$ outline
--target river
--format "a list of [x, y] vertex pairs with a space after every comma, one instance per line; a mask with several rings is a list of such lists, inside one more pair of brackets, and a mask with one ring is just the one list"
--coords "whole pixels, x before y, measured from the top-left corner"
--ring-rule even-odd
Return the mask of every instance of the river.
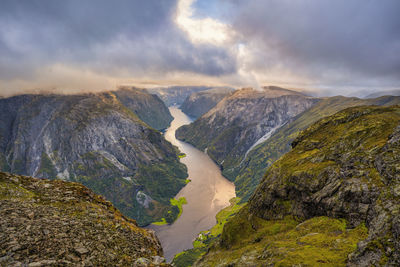
[[148, 228], [155, 230], [164, 250], [164, 256], [168, 262], [172, 260], [175, 254], [192, 247], [192, 243], [199, 232], [209, 229], [216, 224], [215, 216], [220, 210], [229, 205], [229, 200], [235, 196], [235, 186], [224, 177], [223, 177], [219, 168], [205, 153], [184, 142], [180, 141], [175, 138], [175, 131], [182, 125], [189, 124], [192, 120], [177, 107], [170, 107], [169, 109], [174, 119], [165, 133], [165, 138], [174, 145], [178, 147], [180, 151], [186, 154], [186, 157], [182, 158], [181, 162], [187, 166], [190, 182], [177, 194], [176, 198], [185, 197], [188, 203], [183, 206], [183, 214], [171, 225], [161, 225], [163, 226], [150, 225]]

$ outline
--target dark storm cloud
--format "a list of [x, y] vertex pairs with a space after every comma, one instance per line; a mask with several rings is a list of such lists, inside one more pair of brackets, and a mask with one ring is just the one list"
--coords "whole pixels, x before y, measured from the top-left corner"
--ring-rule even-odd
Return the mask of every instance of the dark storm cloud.
[[122, 69], [135, 75], [151, 72], [164, 73], [178, 71], [188, 71], [211, 75], [219, 75], [235, 71], [235, 62], [224, 50], [215, 47], [200, 45], [194, 46], [176, 26], [173, 21], [176, 4], [176, 0], [120, 0], [116, 1], [100, 0], [83, 1], [79, 0], [60, 1], [46, 0], [2, 0], [0, 10], [0, 79], [4, 80], [29, 78], [40, 68], [47, 65], [60, 64], [83, 67], [97, 72], [110, 74], [117, 73]]
[[400, 85], [400, 0], [299, 0], [295, 1], [283, 0], [252, 0], [248, 1], [224, 0], [234, 4], [236, 9], [232, 17], [234, 28], [241, 33], [244, 40], [255, 43], [264, 55], [258, 57], [259, 61], [254, 63], [256, 67], [265, 67], [278, 65], [290, 68], [293, 73], [316, 77], [331, 85], [335, 82], [362, 84], [363, 79]]

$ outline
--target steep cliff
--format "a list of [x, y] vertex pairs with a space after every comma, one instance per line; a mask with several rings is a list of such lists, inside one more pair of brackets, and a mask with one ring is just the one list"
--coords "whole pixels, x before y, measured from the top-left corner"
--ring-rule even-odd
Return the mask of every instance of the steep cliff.
[[137, 226], [135, 221], [124, 216], [106, 200], [85, 187], [77, 183], [39, 179], [0, 172], [0, 266], [129, 266], [145, 262], [165, 266], [161, 246], [154, 232], [142, 229]]
[[351, 107], [365, 105], [374, 105], [387, 106], [400, 104], [400, 97], [390, 97], [390, 96], [364, 100], [363, 99], [338, 96], [323, 99], [309, 109], [290, 120], [289, 122], [277, 130], [272, 136], [262, 143], [255, 147], [248, 153], [246, 158], [238, 164], [234, 166], [232, 172], [235, 176], [235, 183], [237, 196], [242, 198], [242, 201], [247, 201], [254, 191], [268, 168], [272, 164], [291, 149], [290, 143], [297, 137], [300, 132], [318, 120], [326, 116], [332, 115], [340, 110]]
[[[185, 185], [186, 167], [179, 162], [176, 148], [166, 141], [160, 133], [148, 126], [131, 110], [120, 102], [115, 93], [102, 93], [70, 96], [54, 95], [24, 95], [0, 100], [0, 165], [4, 171], [20, 174], [52, 179], [56, 178], [80, 182], [107, 198], [126, 215], [135, 219], [142, 225], [164, 217], [172, 207], [169, 200]], [[128, 99], [123, 91], [122, 98]]]
[[286, 123], [291, 118], [308, 109], [319, 100], [307, 97], [293, 91], [272, 87], [267, 87], [262, 91], [256, 91], [252, 89], [244, 89], [236, 91], [231, 95], [225, 98], [221, 101], [212, 109], [190, 125], [183, 126], [177, 130], [176, 135], [178, 139], [185, 141], [193, 145], [202, 150], [206, 149], [209, 156], [222, 167], [224, 176], [231, 180], [235, 179], [232, 167], [239, 163], [250, 149], [256, 142]]
[[160, 98], [155, 95], [149, 94], [145, 89], [141, 89], [130, 87], [123, 87], [116, 91], [113, 92], [121, 103], [129, 109], [139, 117], [143, 121], [155, 129], [159, 130], [163, 130], [169, 127], [170, 123], [173, 119], [168, 109], [164, 104]]
[[219, 244], [214, 246], [203, 259], [198, 262], [199, 265], [228, 264], [241, 266], [269, 264], [276, 265], [294, 265], [303, 264], [315, 266], [323, 264], [335, 266], [398, 266], [400, 262], [400, 179], [400, 106], [384, 107], [369, 106], [350, 108], [320, 120], [301, 133], [292, 143], [293, 149], [271, 166], [249, 202], [238, 214], [225, 225]]
[[233, 89], [229, 88], [214, 88], [207, 90], [193, 93], [188, 97], [186, 99], [181, 106], [182, 111], [188, 115], [196, 119], [206, 113], [225, 97], [233, 93]]

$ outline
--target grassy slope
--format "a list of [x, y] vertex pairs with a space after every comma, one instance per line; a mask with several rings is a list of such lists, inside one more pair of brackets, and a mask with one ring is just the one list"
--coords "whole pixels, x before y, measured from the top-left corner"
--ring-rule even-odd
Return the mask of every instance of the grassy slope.
[[[174, 198], [170, 199], [170, 202], [173, 207], [177, 207], [172, 210], [168, 211], [168, 212], [165, 219], [165, 217], [161, 218], [161, 220], [153, 223], [155, 225], [161, 225], [170, 224], [172, 223], [180, 217], [183, 211], [183, 205], [188, 203], [185, 197], [180, 197], [182, 198], [176, 199]], [[179, 212], [176, 214], [177, 210]]]
[[[378, 187], [380, 194], [376, 202], [378, 206], [370, 209], [385, 213], [384, 208], [378, 205], [387, 205], [388, 200], [394, 205], [399, 202], [391, 194], [391, 188], [371, 163], [363, 159], [382, 157], [378, 155], [400, 121], [400, 106], [389, 108], [367, 107], [354, 108], [340, 112], [329, 118], [325, 118], [308, 128], [296, 141], [297, 146], [270, 167], [256, 194], [251, 200], [249, 205], [241, 209], [237, 215], [224, 226], [220, 242], [215, 246], [197, 263], [201, 266], [213, 266], [221, 264], [235, 263], [239, 266], [248, 262], [257, 264], [272, 263], [276, 266], [290, 266], [301, 264], [308, 266], [345, 266], [349, 254], [357, 249], [357, 243], [369, 237], [369, 232], [365, 225], [372, 221], [363, 222], [362, 216], [357, 216], [360, 223], [354, 229], [347, 229], [348, 223], [345, 219], [322, 216], [312, 217], [305, 220], [291, 215], [313, 203], [301, 203], [301, 196], [311, 196], [320, 183], [328, 183], [331, 178], [344, 183], [349, 177], [336, 176], [333, 172], [327, 181], [324, 177], [326, 169], [342, 170], [341, 159], [334, 158], [345, 155], [352, 163], [354, 171], [348, 174], [353, 180], [358, 178], [360, 189], [366, 192], [374, 192]], [[381, 250], [392, 246], [393, 238], [385, 229], [383, 223], [372, 226], [374, 230], [382, 228], [382, 233], [368, 244], [367, 250]], [[346, 214], [346, 207], [353, 199], [346, 200], [346, 192], [332, 191], [330, 198], [335, 199], [338, 206], [330, 207], [334, 210], [341, 207], [343, 209], [335, 216], [352, 218], [352, 214]], [[398, 166], [398, 162], [393, 162], [394, 157], [389, 150], [385, 155], [388, 171], [396, 173], [390, 165]], [[286, 196], [280, 196], [278, 192], [287, 192]], [[384, 264], [387, 259], [384, 254], [381, 258]], [[324, 209], [325, 214], [336, 214]], [[278, 219], [261, 219], [259, 215], [265, 217]], [[289, 193], [300, 189], [299, 194]], [[396, 205], [391, 208], [396, 211]]]
[[232, 232], [224, 231], [224, 238], [228, 240], [227, 234], [238, 235], [233, 238], [236, 242], [230, 244], [229, 248], [223, 248], [216, 246], [207, 254], [206, 258], [200, 260], [197, 265], [204, 266], [212, 266], [223, 265], [235, 262], [237, 266], [241, 266], [250, 261], [255, 266], [264, 266], [263, 264], [268, 263], [274, 266], [296, 266], [300, 264], [303, 266], [345, 266], [346, 262], [347, 256], [356, 249], [357, 243], [367, 237], [367, 230], [364, 224], [350, 230], [346, 228], [346, 221], [341, 219], [336, 219], [325, 217], [317, 217], [301, 222], [292, 217], [288, 216], [281, 220], [265, 220], [256, 218], [258, 227], [255, 231], [247, 221], [248, 215], [246, 208], [244, 208], [232, 223], [236, 226], [230, 228]]
[[289, 123], [280, 128], [272, 137], [252, 150], [248, 155], [241, 165], [236, 167], [237, 173], [235, 181], [237, 195], [242, 198], [242, 201], [247, 201], [256, 188], [269, 166], [291, 149], [290, 143], [297, 137], [300, 132], [318, 120], [326, 116], [329, 116], [345, 108], [363, 105], [383, 105], [387, 106], [391, 105], [400, 104], [400, 97], [382, 97], [374, 99], [366, 99], [350, 98], [338, 96], [325, 99], [316, 104], [310, 109], [302, 113]]
[[193, 249], [189, 249], [182, 252], [178, 254], [174, 257], [173, 262], [175, 266], [182, 267], [192, 266], [192, 264], [207, 252], [207, 251], [214, 243], [221, 234], [224, 226], [245, 204], [239, 204], [241, 198], [234, 198], [230, 200], [230, 205], [219, 212], [216, 216], [217, 224], [209, 230], [199, 233], [198, 237], [193, 243]]

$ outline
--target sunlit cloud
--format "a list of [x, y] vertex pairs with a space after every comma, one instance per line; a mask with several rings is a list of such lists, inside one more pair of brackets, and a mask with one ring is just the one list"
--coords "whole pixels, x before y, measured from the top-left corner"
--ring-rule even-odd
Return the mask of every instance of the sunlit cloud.
[[226, 24], [215, 19], [209, 17], [205, 18], [196, 18], [194, 15], [195, 11], [192, 6], [196, 0], [179, 0], [178, 2], [175, 20], [177, 24], [188, 36], [193, 43], [207, 43], [217, 45], [222, 45], [230, 41], [234, 33], [230, 26]]

